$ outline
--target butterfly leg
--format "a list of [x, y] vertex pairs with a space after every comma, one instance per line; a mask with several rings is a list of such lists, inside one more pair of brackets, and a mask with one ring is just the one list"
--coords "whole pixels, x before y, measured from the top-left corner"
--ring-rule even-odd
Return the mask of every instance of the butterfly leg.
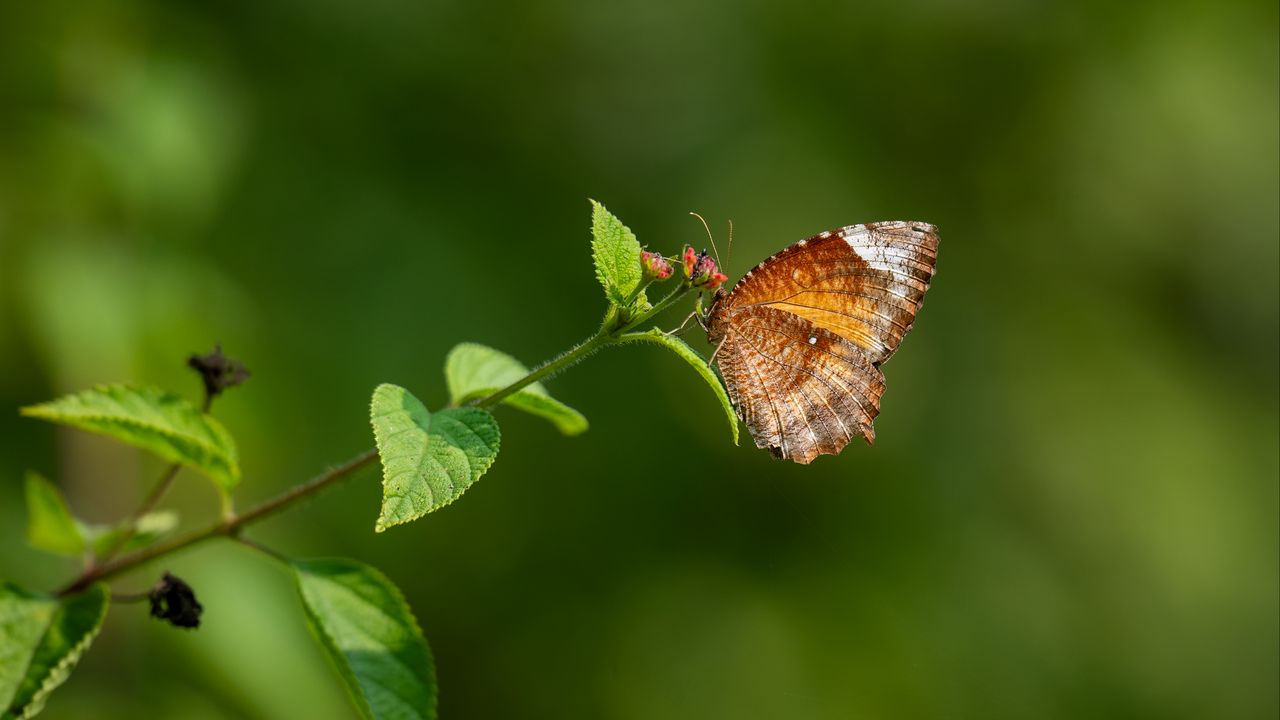
[[721, 339], [720, 343], [718, 344], [710, 357], [707, 362], [709, 367], [714, 361], [720, 350], [728, 339], [728, 334], [725, 337]]
[[[662, 333], [666, 336], [670, 336], [677, 335], [683, 332], [685, 327], [691, 319], [693, 319], [699, 316], [698, 312], [696, 309], [686, 317], [678, 327], [672, 330]], [[701, 325], [701, 321], [699, 318], [699, 322]]]

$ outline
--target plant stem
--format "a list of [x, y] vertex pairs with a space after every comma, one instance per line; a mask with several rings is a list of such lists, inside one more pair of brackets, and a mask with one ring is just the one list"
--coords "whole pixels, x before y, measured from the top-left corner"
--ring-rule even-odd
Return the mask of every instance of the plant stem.
[[611, 339], [616, 340], [619, 336], [636, 327], [647, 322], [652, 318], [669, 308], [694, 289], [680, 285], [648, 310], [610, 333]]
[[651, 308], [624, 325], [612, 329], [604, 328], [570, 350], [540, 366], [524, 377], [508, 386], [472, 403], [474, 407], [485, 408], [494, 406], [532, 383], [549, 378], [576, 364], [600, 348], [616, 343], [621, 335], [631, 329], [647, 321], [668, 308], [692, 290], [682, 286], [674, 290]]
[[[217, 537], [237, 537], [242, 528], [283, 511], [304, 499], [348, 477], [377, 458], [378, 454], [376, 448], [366, 451], [348, 461], [249, 509], [239, 513], [232, 511], [222, 519], [207, 526], [113, 559], [118, 547], [112, 548], [99, 565], [90, 567], [56, 593], [60, 597], [81, 592], [95, 583], [109, 579], [153, 560]], [[690, 288], [681, 285], [648, 310], [622, 326], [602, 329], [575, 347], [530, 372], [526, 376], [502, 389], [475, 402], [474, 406], [482, 408], [492, 407], [530, 384], [551, 377], [581, 361], [599, 348], [627, 341], [623, 337], [628, 331], [648, 321], [691, 292]], [[153, 509], [170, 485], [180, 466], [174, 465], [162, 478], [134, 517], [134, 521]], [[116, 544], [123, 547], [126, 537]]]
[[180, 463], [175, 463], [167, 468], [138, 509], [126, 520], [120, 533], [110, 547], [109, 546], [95, 562], [99, 563], [107, 563], [136, 535], [139, 521], [156, 507], [167, 492], [182, 467]]
[[481, 408], [492, 407], [530, 384], [553, 376], [579, 362], [592, 353], [610, 342], [610, 334], [603, 329], [568, 351], [536, 368], [524, 377], [508, 386], [474, 402], [473, 406]]
[[628, 309], [635, 300], [653, 281], [651, 280], [646, 280], [639, 283], [625, 299], [621, 306]]
[[103, 581], [150, 561], [216, 537], [233, 537], [244, 527], [280, 512], [309, 496], [338, 482], [377, 459], [377, 449], [370, 449], [343, 464], [239, 514], [232, 515], [205, 527], [123, 556], [114, 561], [87, 570], [75, 580], [57, 592], [59, 597], [75, 594], [98, 582]]

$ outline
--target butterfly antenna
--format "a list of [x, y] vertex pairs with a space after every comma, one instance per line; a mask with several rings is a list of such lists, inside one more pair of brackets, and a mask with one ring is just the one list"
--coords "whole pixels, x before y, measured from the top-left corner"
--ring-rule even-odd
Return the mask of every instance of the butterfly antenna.
[[705, 219], [700, 214], [691, 211], [690, 214], [698, 219], [703, 225], [707, 235], [711, 243], [716, 258], [717, 266], [721, 265], [720, 260], [713, 236]]
[[728, 221], [729, 230], [727, 255], [726, 260], [727, 260], [726, 264], [722, 267], [721, 271], [728, 275], [728, 268], [731, 264], [732, 256], [733, 224], [731, 218]]

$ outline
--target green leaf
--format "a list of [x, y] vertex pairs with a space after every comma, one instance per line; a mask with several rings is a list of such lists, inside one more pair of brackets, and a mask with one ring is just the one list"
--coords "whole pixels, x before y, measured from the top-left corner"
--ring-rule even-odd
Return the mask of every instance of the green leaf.
[[[177, 527], [179, 520], [177, 511], [165, 510], [146, 514], [137, 520], [133, 534], [118, 551], [128, 552], [150, 544]], [[95, 554], [100, 556], [115, 547], [119, 537], [124, 533], [128, 523], [116, 526], [89, 526], [85, 533], [90, 539], [90, 544]]]
[[[471, 400], [487, 396], [525, 377], [530, 371], [513, 357], [494, 349], [475, 343], [462, 343], [452, 349], [445, 360], [445, 375], [452, 405], [460, 405]], [[503, 403], [551, 421], [564, 435], [578, 435], [588, 428], [587, 420], [577, 411], [552, 398], [540, 383], [532, 383], [505, 399]]]
[[108, 605], [108, 595], [104, 585], [99, 584], [78, 595], [62, 601], [37, 596], [10, 585], [0, 586], [0, 705], [6, 709], [0, 719], [11, 720], [30, 718], [39, 713], [51, 692], [63, 683], [88, 648], [101, 627]]
[[28, 512], [28, 522], [26, 536], [28, 544], [34, 548], [59, 555], [78, 556], [84, 552], [86, 543], [82, 528], [72, 515], [59, 489], [38, 473], [30, 471], [26, 475], [26, 500]]
[[179, 396], [154, 388], [134, 388], [111, 384], [22, 409], [21, 414], [64, 424], [102, 434], [149, 451], [167, 460], [196, 468], [211, 477], [222, 491], [229, 492], [240, 480], [235, 442], [220, 423]]
[[[643, 273], [640, 261], [641, 247], [634, 234], [601, 204], [592, 199], [592, 248], [597, 277], [603, 286], [608, 300], [612, 306], [626, 306], [629, 297], [643, 281]], [[649, 307], [645, 292], [641, 290], [632, 304], [640, 312]]]
[[400, 719], [412, 720], [436, 718], [437, 688], [433, 660], [428, 646], [410, 608], [396, 586], [375, 568], [347, 559], [323, 559], [293, 562], [297, 583], [310, 628], [339, 672], [361, 716], [369, 720]]
[[453, 502], [489, 468], [499, 451], [500, 433], [497, 423], [487, 411], [477, 408], [453, 408], [431, 414], [419, 400], [402, 387], [384, 383], [375, 390], [371, 404], [371, 422], [384, 472], [382, 509], [375, 528], [379, 533], [394, 525], [411, 521]]
[[738, 444], [739, 434], [737, 416], [721, 382], [705, 360], [679, 338], [665, 334], [656, 328], [647, 332], [626, 334], [619, 338], [624, 342], [651, 342], [662, 346], [670, 350], [690, 364], [702, 377], [717, 396], [731, 428], [734, 444]]

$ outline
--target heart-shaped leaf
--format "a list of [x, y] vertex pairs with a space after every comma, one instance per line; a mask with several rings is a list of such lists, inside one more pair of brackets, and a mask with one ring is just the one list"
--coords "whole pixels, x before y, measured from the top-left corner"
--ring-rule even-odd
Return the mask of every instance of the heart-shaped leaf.
[[294, 561], [295, 576], [310, 628], [339, 672], [361, 716], [369, 720], [428, 720], [436, 717], [437, 688], [433, 660], [428, 646], [408, 605], [397, 587], [374, 568], [346, 559]]
[[[471, 400], [489, 395], [525, 377], [530, 371], [516, 359], [497, 350], [475, 343], [463, 343], [454, 347], [446, 357], [445, 375], [452, 405], [460, 405]], [[552, 398], [540, 383], [532, 383], [506, 398], [503, 403], [551, 421], [564, 435], [578, 435], [588, 428], [587, 420], [577, 411]]]
[[72, 426], [105, 435], [151, 452], [167, 460], [192, 467], [210, 476], [224, 493], [230, 492], [240, 481], [236, 447], [230, 435], [219, 422], [179, 396], [154, 388], [134, 388], [121, 385], [103, 386], [22, 409], [22, 414]]
[[496, 458], [500, 442], [500, 432], [497, 423], [487, 411], [476, 408], [452, 408], [431, 414], [420, 401], [405, 389], [391, 384], [384, 384], [375, 389], [371, 403], [371, 422], [383, 468], [383, 504], [375, 529], [379, 532], [395, 525], [411, 521], [453, 502], [485, 472]]

